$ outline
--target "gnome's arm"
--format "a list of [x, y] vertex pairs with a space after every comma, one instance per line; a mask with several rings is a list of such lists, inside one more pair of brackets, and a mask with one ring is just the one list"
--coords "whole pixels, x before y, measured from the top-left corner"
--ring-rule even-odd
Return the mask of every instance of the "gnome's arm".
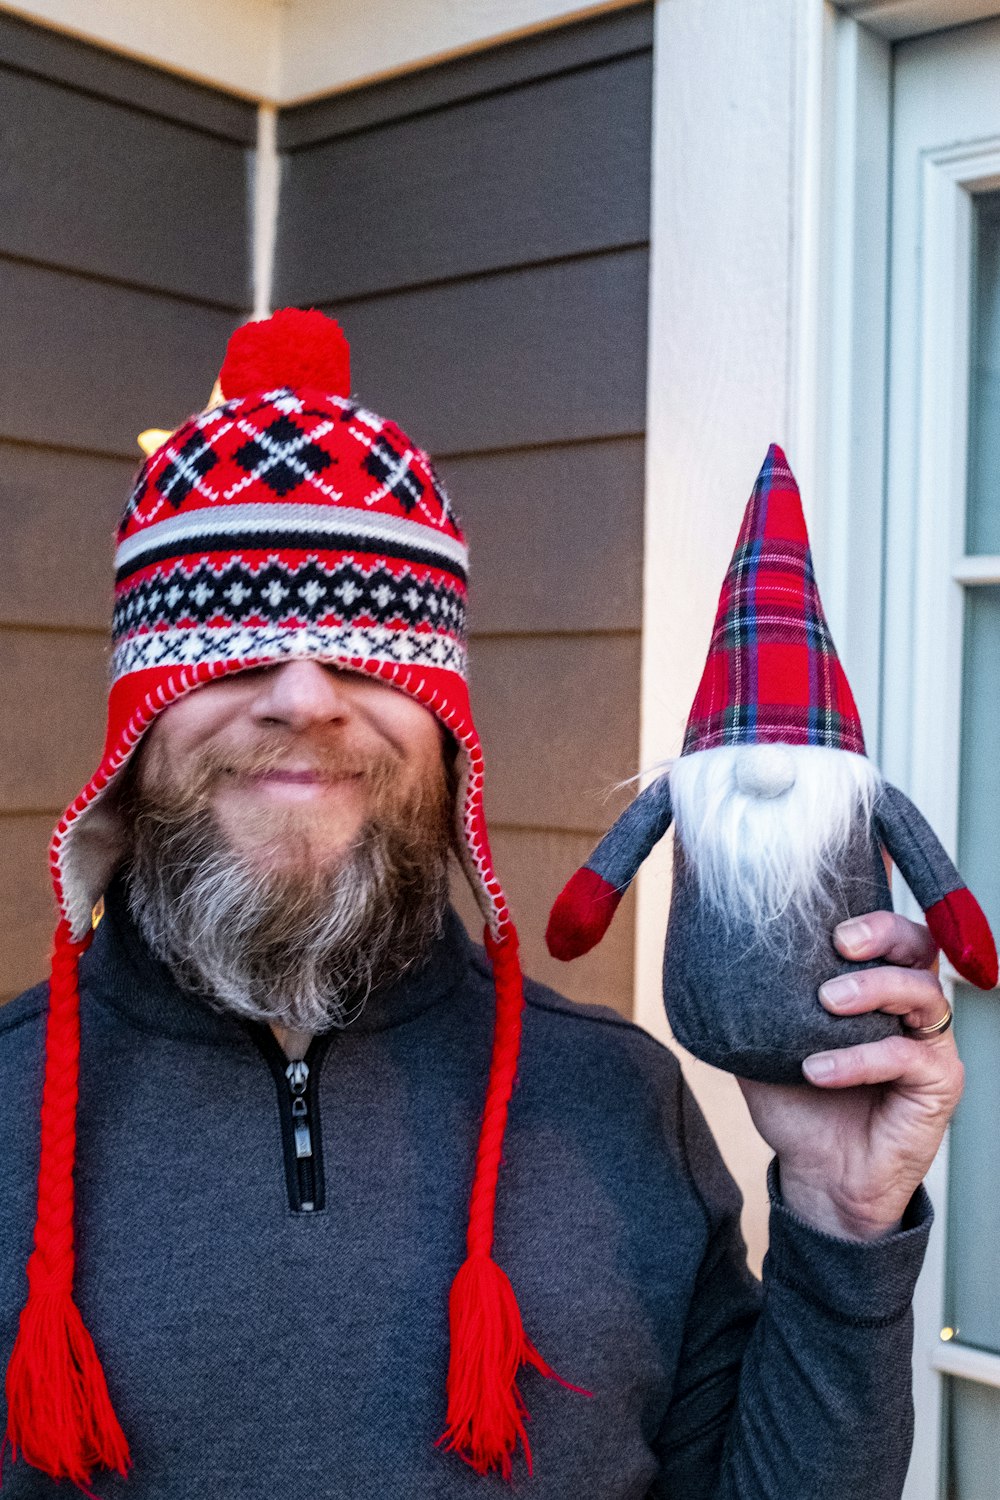
[[962, 977], [984, 990], [997, 984], [998, 966], [996, 946], [985, 915], [923, 815], [900, 790], [886, 781], [882, 786], [873, 812], [881, 839], [922, 908], [933, 937]]
[[624, 894], [645, 858], [670, 827], [672, 812], [668, 774], [664, 774], [643, 791], [622, 814], [597, 846], [586, 863], [569, 880], [554, 903], [546, 931], [546, 941], [550, 952], [556, 959], [569, 960], [588, 952], [604, 935]]

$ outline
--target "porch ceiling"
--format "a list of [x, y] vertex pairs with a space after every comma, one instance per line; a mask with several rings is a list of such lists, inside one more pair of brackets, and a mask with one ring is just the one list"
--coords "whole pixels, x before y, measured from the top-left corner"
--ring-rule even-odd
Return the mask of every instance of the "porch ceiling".
[[290, 106], [472, 52], [491, 45], [575, 20], [635, 5], [641, 0], [477, 0], [476, 5], [456, 5], [447, 0], [355, 0], [169, 0], [44, 0], [0, 0], [0, 15], [8, 13], [256, 102]]
[[893, 41], [1000, 15], [1000, 4], [995, 0], [837, 0], [838, 8], [858, 20], [877, 33]]

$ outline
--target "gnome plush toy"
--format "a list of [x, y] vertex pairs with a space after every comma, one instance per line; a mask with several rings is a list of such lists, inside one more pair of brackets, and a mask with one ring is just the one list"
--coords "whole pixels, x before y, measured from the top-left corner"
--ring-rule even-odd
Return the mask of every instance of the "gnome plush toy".
[[822, 1007], [816, 991], [823, 981], [873, 963], [851, 963], [833, 948], [832, 929], [842, 920], [892, 905], [882, 846], [889, 852], [925, 913], [931, 933], [960, 974], [979, 988], [997, 984], [997, 951], [983, 912], [922, 815], [903, 793], [882, 778], [867, 757], [858, 712], [827, 626], [816, 585], [799, 490], [782, 451], [772, 445], [754, 487], [722, 591], [706, 665], [688, 721], [681, 754], [629, 807], [556, 899], [546, 934], [551, 954], [568, 961], [597, 944], [640, 865], [673, 821], [676, 825], [673, 887], [664, 965], [664, 993], [669, 1021], [678, 1042], [702, 1060], [741, 1076], [771, 1083], [804, 1083], [800, 1065], [810, 1053], [881, 1039], [902, 1030], [900, 1020], [883, 1012], [835, 1018]]

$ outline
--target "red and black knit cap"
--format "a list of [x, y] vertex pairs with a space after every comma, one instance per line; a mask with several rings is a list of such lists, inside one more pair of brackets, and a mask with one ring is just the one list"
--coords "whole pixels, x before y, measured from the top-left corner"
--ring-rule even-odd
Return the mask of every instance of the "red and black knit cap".
[[143, 464], [119, 529], [107, 737], [99, 768], [61, 818], [50, 845], [50, 869], [60, 909], [50, 987], [35, 1246], [28, 1264], [29, 1292], [7, 1374], [8, 1432], [13, 1452], [52, 1476], [86, 1485], [94, 1468], [128, 1469], [128, 1443], [115, 1416], [98, 1355], [73, 1300], [73, 1175], [80, 1033], [77, 964], [92, 935], [92, 913], [122, 855], [122, 834], [112, 790], [155, 716], [183, 695], [229, 672], [303, 658], [370, 675], [407, 693], [435, 714], [459, 746], [458, 849], [483, 913], [496, 993], [495, 1033], [469, 1212], [466, 1255], [450, 1293], [451, 1347], [444, 1442], [481, 1473], [497, 1468], [507, 1477], [518, 1440], [531, 1463], [517, 1378], [522, 1363], [553, 1374], [524, 1333], [513, 1287], [492, 1258], [494, 1208], [507, 1110], [517, 1066], [523, 999], [516, 933], [492, 863], [483, 808], [483, 760], [466, 684], [466, 543], [430, 460], [399, 428], [350, 399], [349, 347], [337, 324], [319, 313], [288, 309], [233, 333], [220, 376], [221, 401], [179, 426]]
[[777, 742], [839, 749], [866, 754], [859, 714], [825, 618], [814, 573], [810, 545], [798, 486], [781, 448], [771, 444], [746, 507], [737, 543], [722, 587], [708, 657], [686, 726], [682, 755], [717, 747]]

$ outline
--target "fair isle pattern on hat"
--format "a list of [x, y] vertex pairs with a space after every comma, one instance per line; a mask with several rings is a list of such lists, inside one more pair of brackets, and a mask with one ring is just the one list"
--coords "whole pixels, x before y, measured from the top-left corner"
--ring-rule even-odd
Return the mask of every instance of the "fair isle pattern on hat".
[[427, 457], [396, 428], [345, 398], [283, 390], [230, 400], [184, 425], [144, 464], [121, 524], [116, 559], [113, 678], [138, 669], [244, 659], [274, 649], [277, 655], [310, 654], [442, 667], [464, 675], [467, 551], [451, 507]]
[[716, 747], [777, 742], [841, 749], [865, 755], [865, 744], [857, 707], [834, 645], [819, 597], [799, 489], [782, 450], [772, 443], [756, 481], [721, 592], [708, 657], [686, 727], [682, 755]]
[[495, 1207], [507, 1114], [517, 1068], [524, 1001], [516, 931], [492, 861], [483, 806], [484, 766], [466, 683], [466, 545], [433, 463], [399, 428], [350, 400], [348, 345], [337, 325], [320, 313], [288, 309], [233, 333], [220, 376], [221, 400], [168, 435], [142, 466], [118, 531], [112, 667], [106, 740], [100, 766], [60, 819], [49, 847], [50, 870], [60, 913], [52, 961], [35, 1243], [28, 1267], [29, 1290], [7, 1376], [8, 1431], [11, 1452], [52, 1476], [88, 1486], [94, 1468], [128, 1470], [130, 1451], [111, 1404], [100, 1360], [74, 1301], [73, 1174], [80, 1038], [77, 962], [91, 939], [91, 914], [121, 857], [123, 840], [113, 793], [123, 771], [156, 716], [183, 695], [233, 672], [302, 658], [381, 679], [425, 705], [454, 737], [459, 750], [456, 847], [484, 916], [496, 998], [496, 1021], [471, 1192], [465, 1251], [448, 1298], [451, 1336], [445, 1432], [437, 1439], [482, 1474], [496, 1469], [509, 1478], [518, 1443], [532, 1465], [518, 1376], [524, 1364], [555, 1376], [524, 1331], [513, 1287], [492, 1257]]

